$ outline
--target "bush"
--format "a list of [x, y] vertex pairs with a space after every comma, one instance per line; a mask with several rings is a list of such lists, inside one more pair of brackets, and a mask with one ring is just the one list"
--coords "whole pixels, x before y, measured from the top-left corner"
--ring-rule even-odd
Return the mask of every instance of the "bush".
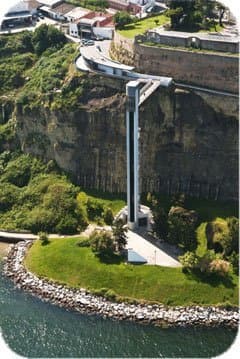
[[57, 233], [62, 234], [70, 234], [68, 235], [74, 234], [77, 232], [78, 228], [78, 220], [75, 218], [70, 214], [65, 214], [59, 221], [56, 226], [56, 229]]
[[168, 230], [168, 218], [166, 213], [164, 209], [159, 207], [158, 208], [154, 208], [152, 212], [153, 214], [153, 218], [154, 222], [153, 226], [153, 230], [156, 234], [158, 238], [165, 239], [167, 238]]
[[17, 203], [19, 200], [20, 192], [19, 188], [9, 183], [0, 183], [0, 212], [3, 211], [7, 211], [11, 209], [13, 205]]
[[88, 198], [86, 205], [87, 207], [87, 213], [89, 220], [94, 221], [96, 221], [96, 218], [102, 218], [102, 217], [104, 210], [103, 204], [98, 201]]
[[216, 259], [216, 255], [214, 251], [212, 250], [207, 250], [203, 256], [199, 258], [198, 264], [197, 266], [201, 272], [206, 273], [210, 272], [209, 271], [209, 269], [210, 263]]
[[42, 243], [42, 245], [45, 245], [49, 243], [49, 238], [47, 233], [45, 232], [39, 232], [38, 235], [39, 239]]
[[126, 234], [128, 230], [127, 226], [124, 223], [121, 219], [116, 219], [113, 223], [112, 229], [113, 233], [113, 237], [116, 245], [116, 250], [117, 248], [118, 252], [122, 251], [125, 247], [127, 243], [127, 236]]
[[222, 277], [226, 277], [228, 275], [231, 268], [231, 266], [229, 262], [222, 259], [214, 259], [214, 260], [210, 262], [208, 270], [211, 274], [212, 273], [216, 274]]
[[225, 257], [230, 255], [233, 251], [238, 252], [239, 250], [239, 222], [238, 218], [234, 217], [229, 217], [225, 219], [218, 218], [213, 221], [208, 223], [206, 229], [208, 244], [208, 249], [213, 249], [217, 252], [222, 253]]
[[111, 232], [103, 230], [95, 230], [90, 236], [89, 241], [90, 239], [90, 245], [92, 249], [97, 255], [102, 256], [109, 256], [113, 255], [115, 247], [113, 237]]
[[110, 289], [108, 289], [105, 293], [105, 294], [104, 296], [110, 300], [112, 300], [116, 299], [117, 296], [114, 290]]
[[108, 225], [112, 225], [114, 218], [112, 210], [109, 208], [105, 208], [103, 216], [104, 222]]
[[32, 177], [41, 172], [44, 168], [43, 164], [38, 160], [34, 158], [27, 154], [23, 154], [10, 161], [4, 169], [1, 180], [5, 182], [9, 182], [19, 187], [22, 187], [27, 185]]
[[88, 247], [90, 246], [90, 242], [89, 238], [81, 238], [76, 244], [78, 245], [76, 246], [83, 247]]
[[133, 22], [133, 19], [129, 13], [125, 11], [118, 11], [114, 16], [114, 23], [115, 23], [117, 28], [122, 29], [124, 28], [124, 26]]
[[233, 268], [233, 272], [238, 275], [239, 273], [239, 254], [234, 251], [233, 251], [231, 255], [228, 257], [227, 258], [227, 259], [231, 264]]
[[176, 215], [171, 215], [170, 217], [169, 215], [168, 226], [169, 229], [167, 239], [171, 244], [176, 244], [180, 247], [187, 251], [192, 251], [196, 249], [197, 247], [197, 240], [195, 228], [194, 224], [185, 220], [181, 217]]
[[185, 255], [179, 256], [180, 263], [182, 264], [184, 270], [185, 269], [191, 269], [191, 270], [196, 268], [198, 263], [199, 258], [198, 257], [196, 254], [196, 253], [189, 251], [184, 254]]
[[23, 222], [23, 227], [28, 230], [29, 230], [34, 233], [37, 233], [41, 231], [51, 232], [55, 230], [56, 220], [55, 213], [52, 211], [42, 207], [36, 207], [32, 210], [25, 214], [25, 219]]

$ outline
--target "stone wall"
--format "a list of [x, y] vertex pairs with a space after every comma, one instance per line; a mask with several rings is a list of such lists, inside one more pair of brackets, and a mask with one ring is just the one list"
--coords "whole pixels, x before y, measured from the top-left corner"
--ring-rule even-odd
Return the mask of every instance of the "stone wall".
[[224, 55], [226, 56], [204, 52], [194, 52], [182, 50], [178, 50], [169, 48], [160, 48], [136, 43], [134, 61], [139, 72], [151, 73], [152, 74], [172, 77], [177, 82], [181, 82], [228, 92], [238, 93], [238, 57], [236, 56]]
[[[162, 89], [155, 92], [143, 105], [140, 112], [140, 187], [142, 191], [156, 191], [170, 194], [181, 191], [193, 196], [216, 199], [238, 199], [238, 100], [234, 98], [179, 90], [172, 92]], [[112, 192], [126, 192], [126, 148], [125, 107], [125, 85], [123, 81], [94, 76], [92, 80], [95, 85], [88, 93], [88, 102], [76, 110], [61, 110], [55, 111], [46, 106], [23, 114], [19, 107], [16, 112], [17, 131], [23, 151], [38, 155], [46, 160], [55, 159], [60, 167], [70, 173], [77, 183], [84, 187], [99, 189]]]
[[234, 93], [238, 93], [239, 70], [238, 67], [239, 58], [235, 55], [220, 54], [204, 51], [190, 51], [186, 50], [153, 46], [147, 46], [140, 42], [140, 37], [133, 43], [133, 39], [127, 39], [115, 32], [114, 42], [111, 48], [111, 54], [115, 59], [127, 64], [135, 66], [137, 71], [139, 72], [162, 76], [168, 76], [173, 78], [175, 82], [180, 82], [222, 91]]

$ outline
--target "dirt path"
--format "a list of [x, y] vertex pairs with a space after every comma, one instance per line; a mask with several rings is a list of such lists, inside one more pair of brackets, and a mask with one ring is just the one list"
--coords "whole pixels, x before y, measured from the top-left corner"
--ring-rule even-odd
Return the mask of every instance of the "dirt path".
[[10, 247], [10, 244], [8, 243], [0, 242], [0, 258], [6, 256], [7, 253]]

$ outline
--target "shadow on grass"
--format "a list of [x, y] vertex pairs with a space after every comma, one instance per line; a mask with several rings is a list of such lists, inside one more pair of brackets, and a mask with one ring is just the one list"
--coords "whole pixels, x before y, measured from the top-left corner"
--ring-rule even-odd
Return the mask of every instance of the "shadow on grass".
[[48, 240], [46, 241], [42, 241], [41, 246], [45, 246], [50, 244], [50, 241]]
[[116, 264], [118, 265], [124, 262], [124, 257], [122, 255], [114, 254], [99, 254], [98, 257], [100, 261], [101, 262], [105, 264]]
[[188, 279], [190, 279], [194, 280], [198, 282], [206, 283], [214, 287], [216, 287], [222, 284], [227, 288], [232, 288], [236, 287], [236, 284], [234, 284], [231, 277], [230, 276], [224, 277], [214, 274], [207, 274], [203, 273], [198, 270], [193, 270], [195, 271], [188, 272], [184, 272]]

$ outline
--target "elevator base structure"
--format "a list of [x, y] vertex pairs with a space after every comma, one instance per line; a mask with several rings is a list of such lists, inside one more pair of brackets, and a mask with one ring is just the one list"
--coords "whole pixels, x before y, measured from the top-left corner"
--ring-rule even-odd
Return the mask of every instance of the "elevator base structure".
[[152, 217], [152, 213], [149, 207], [142, 205], [138, 206], [140, 207], [138, 211], [138, 223], [129, 221], [128, 210], [128, 206], [124, 207], [119, 213], [117, 217], [122, 219], [123, 222], [128, 225], [129, 230], [135, 230], [136, 228], [143, 229], [147, 231], [151, 231], [152, 229], [152, 221], [153, 223]]

